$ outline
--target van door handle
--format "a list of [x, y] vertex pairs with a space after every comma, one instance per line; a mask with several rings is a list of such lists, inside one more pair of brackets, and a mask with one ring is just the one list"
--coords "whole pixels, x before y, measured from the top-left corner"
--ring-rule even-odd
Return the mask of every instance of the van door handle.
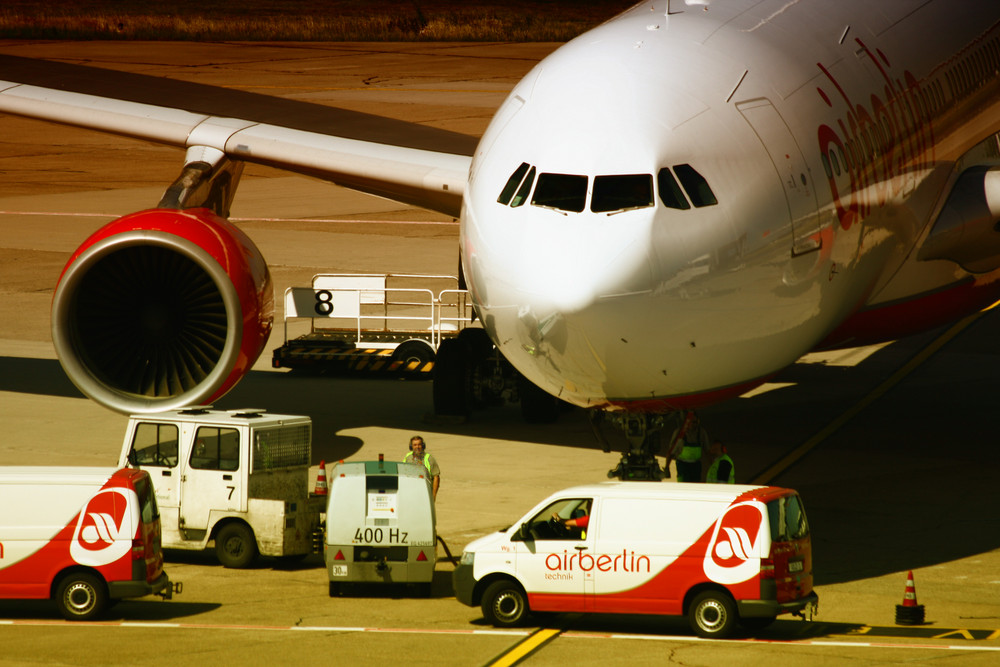
[[585, 545], [576, 545], [574, 548], [579, 551], [587, 550], [589, 548]]
[[224, 480], [232, 480], [232, 475], [230, 474], [226, 474], [222, 476]]
[[171, 474], [172, 474], [170, 470], [163, 470], [162, 472], [162, 476], [171, 476]]

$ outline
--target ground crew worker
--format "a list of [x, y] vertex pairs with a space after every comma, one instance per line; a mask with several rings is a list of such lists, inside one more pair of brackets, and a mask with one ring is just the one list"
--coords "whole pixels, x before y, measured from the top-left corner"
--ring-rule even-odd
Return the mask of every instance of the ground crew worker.
[[432, 487], [433, 499], [436, 500], [436, 496], [440, 485], [440, 470], [436, 461], [433, 456], [426, 452], [426, 445], [422, 437], [418, 435], [415, 435], [410, 438], [409, 451], [404, 457], [403, 463], [417, 463], [425, 466], [432, 480]]
[[667, 456], [667, 469], [672, 459], [676, 461], [678, 482], [701, 482], [702, 458], [703, 451], [707, 450], [710, 443], [707, 433], [701, 425], [697, 416], [693, 411], [689, 411], [682, 426], [672, 434]]
[[727, 483], [731, 484], [735, 483], [735, 474], [734, 465], [732, 459], [728, 456], [726, 448], [720, 441], [716, 440], [710, 446], [709, 451], [713, 459], [706, 476], [706, 482], [711, 483]]

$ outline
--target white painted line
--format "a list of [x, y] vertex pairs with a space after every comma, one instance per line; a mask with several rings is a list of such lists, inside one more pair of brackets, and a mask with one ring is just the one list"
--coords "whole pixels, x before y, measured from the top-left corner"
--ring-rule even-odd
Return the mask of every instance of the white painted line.
[[[354, 626], [267, 626], [156, 622], [79, 622], [36, 620], [0, 620], [0, 625], [29, 626], [55, 626], [79, 628], [134, 628], [157, 629], [212, 630], [228, 631], [239, 630], [268, 631], [343, 632], [401, 634], [487, 636], [525, 637], [531, 634], [533, 630], [393, 628]], [[559, 638], [578, 639], [630, 640], [685, 643], [766, 644], [795, 647], [877, 648], [884, 649], [954, 651], [974, 651], [1000, 653], [1000, 646], [984, 645], [980, 641], [972, 641], [962, 644], [940, 644], [891, 642], [820, 640], [734, 639], [711, 639], [691, 636], [610, 633], [567, 631], [560, 634]]]
[[744, 639], [714, 639], [691, 636], [632, 634], [613, 633], [607, 634], [566, 631], [560, 637], [583, 639], [614, 639], [679, 642], [683, 643], [698, 642], [721, 643], [770, 644], [807, 647], [812, 646], [876, 648], [951, 650], [1000, 652], [1000, 646], [985, 646], [972, 642], [963, 645], [943, 644], [912, 644], [893, 642], [858, 642], [827, 640], [784, 640], [748, 638]]

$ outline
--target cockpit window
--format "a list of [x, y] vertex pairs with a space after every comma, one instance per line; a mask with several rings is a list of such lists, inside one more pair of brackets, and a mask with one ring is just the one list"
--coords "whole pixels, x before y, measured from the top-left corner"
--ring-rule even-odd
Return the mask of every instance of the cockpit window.
[[585, 208], [588, 178], [586, 176], [548, 173], [543, 173], [538, 176], [538, 182], [531, 201], [532, 205], [572, 212], [582, 212]]
[[673, 174], [668, 168], [664, 167], [658, 172], [658, 186], [660, 199], [666, 207], [675, 209], [684, 210], [690, 209], [690, 204], [685, 197], [676, 179]]
[[634, 175], [608, 175], [595, 177], [591, 206], [591, 211], [596, 213], [624, 211], [632, 209], [649, 207], [653, 205], [653, 194], [652, 177], [648, 174], [636, 174]]
[[[592, 192], [588, 193], [589, 177], [585, 175], [544, 173], [536, 174], [536, 167], [522, 162], [508, 178], [497, 200], [502, 205], [514, 208], [522, 206], [529, 201], [534, 206], [554, 209], [563, 212], [583, 213], [590, 198], [590, 212], [612, 215], [619, 212], [654, 206], [656, 196], [653, 185], [653, 177], [649, 174], [615, 174], [594, 176]], [[688, 163], [661, 168], [656, 176], [657, 191], [664, 207], [681, 210], [716, 205], [718, 201], [706, 179]]]
[[513, 173], [508, 180], [497, 201], [504, 205], [508, 205], [522, 181], [529, 168], [528, 163], [522, 163]]
[[535, 178], [536, 169], [532, 166], [524, 180], [511, 202], [511, 207], [518, 207], [524, 204], [531, 190], [531, 188]]
[[697, 207], [703, 207], [717, 204], [718, 202], [706, 179], [692, 167], [688, 164], [675, 165], [673, 169], [693, 204]]

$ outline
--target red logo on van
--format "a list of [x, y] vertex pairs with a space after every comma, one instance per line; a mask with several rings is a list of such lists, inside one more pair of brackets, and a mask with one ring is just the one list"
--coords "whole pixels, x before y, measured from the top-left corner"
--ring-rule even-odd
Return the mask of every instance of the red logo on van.
[[766, 508], [761, 502], [749, 501], [731, 506], [716, 523], [704, 559], [704, 570], [709, 579], [724, 584], [734, 584], [749, 580], [759, 572], [759, 558], [770, 549], [770, 544], [763, 544], [766, 540], [766, 532], [762, 530], [766, 516]]
[[129, 552], [138, 517], [138, 499], [133, 490], [122, 488], [105, 488], [92, 497], [79, 517], [70, 546], [70, 554], [75, 561], [83, 565], [98, 566], [110, 564]]

